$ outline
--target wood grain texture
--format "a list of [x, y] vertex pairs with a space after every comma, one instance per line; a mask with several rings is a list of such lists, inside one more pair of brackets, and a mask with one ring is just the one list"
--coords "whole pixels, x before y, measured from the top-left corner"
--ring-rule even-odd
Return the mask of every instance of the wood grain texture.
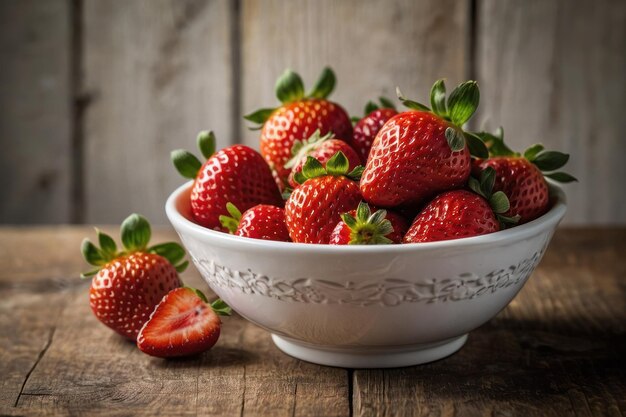
[[[226, 318], [219, 344], [209, 352], [194, 358], [164, 361], [143, 355], [135, 347], [98, 323], [89, 310], [88, 283], [78, 279], [78, 272], [86, 266], [80, 258], [78, 249], [83, 236], [94, 237], [92, 229], [85, 227], [32, 229], [0, 228], [0, 376], [0, 414], [36, 416], [40, 415], [235, 416], [271, 415], [276, 416], [345, 416], [349, 412], [348, 371], [304, 363], [284, 355], [274, 347], [268, 333], [237, 316]], [[183, 275], [186, 284], [199, 288], [214, 298], [193, 267]], [[176, 239], [175, 233], [156, 228], [153, 238], [154, 243]], [[116, 237], [116, 227], [104, 227], [105, 231]], [[40, 254], [33, 261], [31, 253]]]
[[[407, 96], [427, 100], [431, 85], [436, 79], [446, 77], [451, 86], [467, 77], [469, 18], [469, 1], [436, 0], [352, 1], [314, 0], [280, 1], [242, 0], [241, 37], [242, 73], [242, 111], [247, 113], [261, 107], [270, 107], [278, 104], [274, 92], [275, 79], [289, 66], [301, 74], [307, 86], [312, 86], [324, 66], [331, 65], [337, 74], [338, 84], [331, 98], [344, 106], [351, 115], [361, 115], [366, 102], [383, 94], [395, 100], [395, 87], [399, 85]], [[244, 134], [245, 143], [258, 148], [258, 130]]]
[[494, 319], [472, 333], [465, 347], [455, 355], [441, 361], [418, 367], [389, 370], [356, 370], [354, 376], [354, 416], [482, 416], [487, 415], [518, 416], [619, 416], [626, 412], [626, 362], [623, 354], [626, 350], [626, 288], [623, 281], [626, 264], [621, 258], [626, 251], [626, 231], [596, 230], [558, 231], [541, 264], [515, 300]]
[[2, 193], [0, 200], [0, 223], [61, 223], [70, 221], [71, 187], [71, 122], [70, 51], [70, 13], [69, 0], [46, 1], [30, 0], [1, 0], [0, 5], [0, 150], [0, 186]]
[[626, 3], [618, 0], [605, 0], [593, 2], [558, 0], [509, 1], [479, 0], [477, 17], [477, 75], [481, 85], [481, 117], [487, 127], [505, 126], [505, 137], [517, 148], [522, 149], [533, 143], [542, 142], [550, 148], [571, 153], [571, 159], [566, 169], [580, 179], [580, 183], [567, 187], [569, 206], [565, 223], [626, 223], [626, 193], [622, 184], [626, 171], [619, 149], [625, 146], [626, 119], [622, 115], [626, 101]]
[[219, 148], [231, 143], [231, 100], [230, 88], [232, 81], [230, 32], [231, 3], [227, 0], [209, 0], [107, 1], [87, 0], [84, 5], [84, 93], [90, 100], [85, 115], [86, 221], [119, 222], [132, 211], [141, 212], [154, 222], [165, 223], [164, 203], [169, 193], [183, 181], [169, 161], [170, 151], [178, 147], [196, 151], [195, 138], [200, 130], [211, 129], [216, 132]]

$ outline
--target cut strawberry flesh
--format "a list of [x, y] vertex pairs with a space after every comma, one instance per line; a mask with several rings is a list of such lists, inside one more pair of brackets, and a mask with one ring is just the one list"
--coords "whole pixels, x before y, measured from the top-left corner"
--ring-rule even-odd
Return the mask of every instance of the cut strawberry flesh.
[[142, 329], [138, 338], [138, 346], [144, 352], [154, 356], [165, 357], [183, 356], [198, 353], [208, 349], [214, 345], [220, 335], [220, 319], [212, 309], [189, 288], [180, 288], [169, 293], [157, 307], [150, 319]]

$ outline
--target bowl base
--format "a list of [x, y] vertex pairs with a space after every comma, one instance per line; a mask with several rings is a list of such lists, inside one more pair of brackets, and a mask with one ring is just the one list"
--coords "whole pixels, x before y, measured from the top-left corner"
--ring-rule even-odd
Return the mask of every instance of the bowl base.
[[397, 347], [386, 347], [378, 349], [336, 348], [307, 344], [272, 334], [273, 341], [278, 348], [285, 353], [295, 358], [321, 365], [346, 368], [387, 368], [402, 367], [422, 364], [438, 360], [448, 356], [459, 350], [465, 344], [468, 334], [436, 343], [412, 345]]

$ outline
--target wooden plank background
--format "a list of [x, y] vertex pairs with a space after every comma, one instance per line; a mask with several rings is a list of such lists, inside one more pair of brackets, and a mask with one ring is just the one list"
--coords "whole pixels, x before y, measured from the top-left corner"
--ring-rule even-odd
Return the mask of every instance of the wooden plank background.
[[327, 63], [336, 69], [339, 84], [333, 97], [356, 116], [367, 100], [382, 94], [393, 97], [396, 84], [408, 95], [425, 99], [434, 79], [446, 76], [449, 86], [469, 77], [480, 81], [483, 100], [474, 126], [490, 128], [504, 125], [507, 139], [519, 149], [538, 141], [573, 154], [568, 170], [582, 181], [567, 187], [570, 205], [565, 223], [626, 223], [626, 165], [620, 161], [626, 130], [626, 16], [626, 2], [618, 0], [592, 2], [560, 0], [386, 0], [293, 0], [109, 0], [0, 0], [0, 223], [116, 223], [133, 210], [143, 213], [156, 223], [167, 223], [163, 211], [165, 198], [181, 180], [168, 161], [169, 150], [179, 147], [194, 149], [196, 131], [209, 128], [216, 131], [220, 146], [238, 142], [256, 145], [257, 133], [247, 131], [240, 116], [258, 107], [275, 104], [273, 81], [288, 66], [300, 71], [309, 86]]

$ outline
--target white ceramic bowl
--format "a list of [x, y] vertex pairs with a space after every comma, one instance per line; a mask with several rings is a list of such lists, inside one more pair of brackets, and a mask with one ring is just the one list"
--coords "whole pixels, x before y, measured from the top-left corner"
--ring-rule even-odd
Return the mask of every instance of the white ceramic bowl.
[[243, 238], [207, 229], [192, 222], [189, 205], [190, 182], [173, 191], [166, 204], [166, 213], [196, 266], [210, 287], [239, 314], [270, 332], [277, 347], [289, 355], [318, 364], [355, 368], [398, 367], [430, 362], [452, 354], [463, 346], [469, 332], [488, 321], [507, 305], [520, 290], [541, 259], [557, 225], [566, 212], [565, 196], [559, 187], [551, 184], [553, 205], [548, 213], [529, 223], [489, 235], [439, 242], [397, 245], [347, 246], [300, 244]]

